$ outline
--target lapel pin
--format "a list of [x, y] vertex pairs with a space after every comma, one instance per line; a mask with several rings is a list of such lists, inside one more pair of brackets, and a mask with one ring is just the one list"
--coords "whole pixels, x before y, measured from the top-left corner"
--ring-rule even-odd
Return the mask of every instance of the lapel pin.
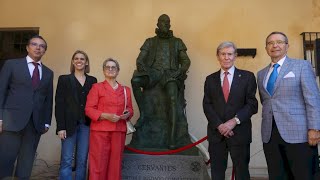
[[240, 77], [241, 77], [241, 74], [237, 75]]

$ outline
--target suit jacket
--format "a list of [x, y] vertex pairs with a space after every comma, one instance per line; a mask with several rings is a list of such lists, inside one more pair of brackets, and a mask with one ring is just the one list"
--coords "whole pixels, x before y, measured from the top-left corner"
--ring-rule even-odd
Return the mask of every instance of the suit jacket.
[[31, 116], [36, 129], [39, 133], [43, 133], [45, 128], [45, 124], [51, 124], [53, 93], [53, 72], [42, 63], [42, 77], [39, 86], [34, 90], [32, 86], [32, 82], [28, 67], [26, 58], [19, 59], [7, 60], [0, 73], [0, 80], [1, 84], [0, 89], [0, 117], [3, 121], [3, 130], [10, 131], [19, 131], [23, 129], [29, 121]]
[[258, 105], [257, 99], [255, 97], [256, 89], [257, 87], [255, 77], [253, 73], [248, 71], [242, 70], [235, 68], [234, 75], [229, 95], [228, 102], [225, 102], [221, 85], [220, 74], [220, 70], [210, 75], [206, 78], [204, 89], [203, 108], [208, 121], [208, 138], [209, 142], [214, 143], [220, 142], [225, 139], [223, 135], [220, 134], [217, 128], [220, 124], [224, 123], [230, 119], [234, 118], [236, 114], [242, 124], [236, 126], [233, 130], [234, 136], [226, 140], [235, 145], [242, 144], [247, 144], [251, 143], [252, 139], [252, 131], [251, 116], [256, 113], [257, 113]]
[[122, 119], [116, 122], [112, 122], [108, 120], [99, 120], [100, 115], [103, 113], [109, 113], [118, 115], [122, 115], [124, 111], [125, 107], [124, 92], [124, 87], [127, 95], [127, 103], [126, 108], [130, 113], [130, 117], [126, 120], [130, 120], [133, 115], [133, 109], [132, 104], [131, 91], [129, 87], [126, 87], [119, 84], [119, 86], [115, 91], [107, 81], [104, 81], [99, 83], [94, 84], [87, 97], [87, 101], [85, 111], [87, 116], [91, 118], [92, 121], [90, 126], [90, 130], [99, 131], [117, 131], [126, 132], [126, 121]]
[[[67, 131], [68, 136], [71, 136], [74, 132], [78, 122], [80, 119], [81, 108], [85, 108], [85, 104], [81, 107], [79, 96], [76, 84], [77, 83], [74, 74], [70, 74], [68, 75], [63, 75], [59, 76], [56, 92], [55, 101], [55, 114], [57, 125], [56, 132], [63, 130]], [[84, 91], [86, 97], [93, 84], [97, 82], [97, 80], [95, 77], [85, 74], [86, 78], [85, 86], [88, 86], [88, 91]], [[90, 126], [90, 119], [85, 115], [85, 124]]]
[[270, 95], [264, 86], [264, 81], [268, 81], [266, 78], [270, 65], [258, 72], [258, 88], [261, 102], [263, 106], [262, 111], [262, 125], [261, 130], [263, 143], [269, 142], [271, 136], [273, 115], [280, 134], [284, 141], [291, 143], [300, 143], [307, 142], [308, 138], [308, 129], [320, 129], [320, 100], [319, 91], [311, 64], [307, 61], [301, 60], [296, 60], [286, 57], [286, 58], [281, 68], [274, 86], [274, 94]]

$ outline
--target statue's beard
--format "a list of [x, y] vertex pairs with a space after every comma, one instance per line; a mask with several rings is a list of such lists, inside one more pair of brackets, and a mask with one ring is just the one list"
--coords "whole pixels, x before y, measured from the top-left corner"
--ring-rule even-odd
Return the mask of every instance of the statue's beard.
[[166, 32], [161, 31], [158, 27], [157, 29], [156, 27], [155, 32], [156, 33], [158, 37], [163, 38], [169, 38], [173, 37], [173, 32], [174, 31], [170, 30]]

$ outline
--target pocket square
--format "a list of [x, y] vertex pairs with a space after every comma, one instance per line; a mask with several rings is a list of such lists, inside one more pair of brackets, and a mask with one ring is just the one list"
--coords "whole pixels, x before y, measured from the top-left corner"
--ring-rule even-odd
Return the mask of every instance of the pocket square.
[[291, 71], [282, 78], [290, 78], [295, 77], [295, 74]]

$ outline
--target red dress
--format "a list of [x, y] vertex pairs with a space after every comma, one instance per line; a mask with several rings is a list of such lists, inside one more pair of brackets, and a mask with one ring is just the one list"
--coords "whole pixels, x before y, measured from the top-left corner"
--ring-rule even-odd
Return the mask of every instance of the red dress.
[[[85, 111], [87, 116], [91, 118], [90, 133], [89, 156], [89, 178], [93, 180], [121, 180], [121, 170], [122, 154], [124, 149], [126, 134], [126, 120], [122, 119], [117, 122], [112, 122], [108, 120], [99, 120], [101, 113], [108, 113], [122, 115], [124, 110], [124, 87], [120, 83], [118, 87], [115, 91], [106, 80], [105, 81], [93, 85], [87, 97], [87, 99]], [[127, 96], [127, 105], [126, 109], [130, 112], [130, 116], [127, 120], [129, 120], [133, 115], [131, 92], [130, 88], [125, 87]]]

